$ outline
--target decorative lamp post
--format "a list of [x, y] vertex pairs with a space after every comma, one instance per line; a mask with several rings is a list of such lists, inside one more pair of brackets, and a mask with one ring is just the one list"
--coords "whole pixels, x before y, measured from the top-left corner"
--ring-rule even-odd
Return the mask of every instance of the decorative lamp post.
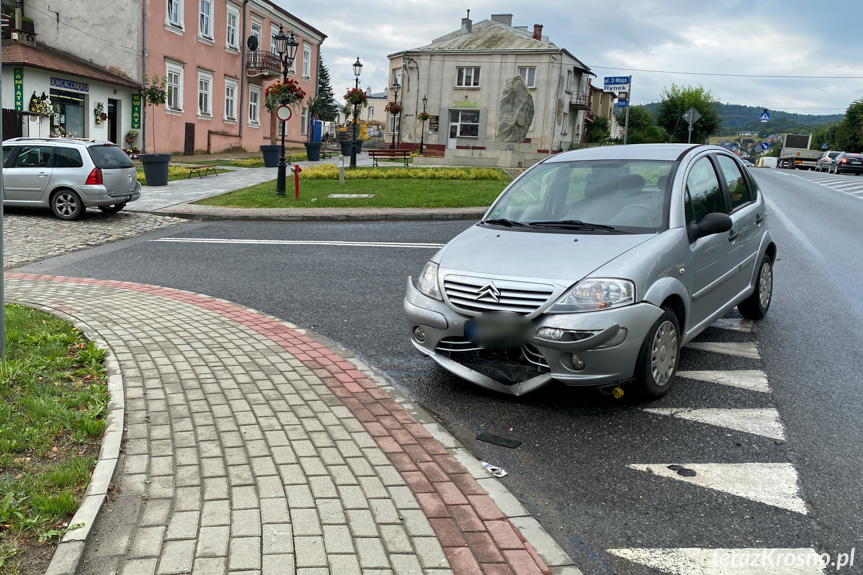
[[[357, 160], [357, 115], [358, 111], [357, 108], [358, 104], [355, 100], [353, 108], [353, 138], [351, 147], [350, 166], [352, 168], [357, 168], [356, 158]], [[355, 76], [355, 89], [358, 89], [359, 82], [359, 78], [363, 66], [358, 56], [356, 61], [353, 65], [353, 72]]]
[[[274, 44], [282, 65], [282, 83], [286, 84], [289, 69], [293, 63], [299, 44], [291, 30], [290, 37], [284, 34], [281, 24], [278, 34], [273, 35]], [[280, 117], [282, 130], [281, 137], [281, 142], [280, 159], [277, 170], [277, 180], [276, 195], [282, 197], [286, 196], [286, 174], [285, 147], [286, 119], [282, 120]]]
[[[397, 114], [393, 112], [393, 132], [391, 149], [395, 149], [396, 145], [396, 118]], [[394, 94], [394, 101], [397, 106], [398, 103], [398, 94], [400, 87], [398, 80], [394, 80], [392, 87]]]
[[423, 108], [423, 112], [420, 116], [421, 122], [421, 139], [419, 152], [421, 156], [423, 154], [424, 136], [425, 129], [424, 128], [424, 124], [428, 117], [426, 110], [428, 100], [426, 94], [422, 99]]

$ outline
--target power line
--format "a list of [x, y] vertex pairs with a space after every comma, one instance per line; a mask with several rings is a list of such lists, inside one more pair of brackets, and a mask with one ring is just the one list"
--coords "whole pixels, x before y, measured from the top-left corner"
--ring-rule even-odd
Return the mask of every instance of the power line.
[[723, 73], [693, 72], [657, 70], [602, 66], [591, 66], [592, 69], [603, 69], [638, 72], [704, 76], [733, 77], [756, 78], [766, 78], [805, 79], [863, 79], [863, 76], [821, 76], [799, 75], [774, 75], [752, 74], [733, 74]]
[[[131, 49], [127, 46], [117, 44], [86, 31], [58, 18], [57, 23], [61, 24], [109, 45], [120, 49], [125, 52], [135, 55], [140, 55], [140, 50]], [[28, 5], [27, 9], [35, 11], [50, 17], [50, 15], [43, 11], [33, 6]]]

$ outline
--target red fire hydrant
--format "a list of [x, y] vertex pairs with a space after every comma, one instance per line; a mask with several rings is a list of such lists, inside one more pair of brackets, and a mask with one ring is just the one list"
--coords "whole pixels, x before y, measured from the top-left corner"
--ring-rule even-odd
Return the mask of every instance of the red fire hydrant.
[[294, 175], [295, 187], [295, 199], [299, 201], [299, 173], [303, 170], [299, 165], [295, 165], [291, 167], [291, 171]]

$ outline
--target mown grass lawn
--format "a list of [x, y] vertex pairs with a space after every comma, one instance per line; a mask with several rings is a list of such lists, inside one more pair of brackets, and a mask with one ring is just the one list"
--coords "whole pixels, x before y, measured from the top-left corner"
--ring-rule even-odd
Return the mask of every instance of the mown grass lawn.
[[7, 304], [5, 309], [6, 355], [0, 362], [0, 573], [11, 575], [42, 573], [55, 543], [66, 530], [90, 479], [90, 473], [95, 466], [107, 411], [108, 399], [103, 353], [69, 323], [50, 315], [22, 306]]
[[[431, 208], [454, 207], [484, 207], [489, 205], [512, 179], [504, 172], [496, 169], [357, 168], [345, 171], [345, 184], [339, 184], [338, 169], [331, 164], [304, 170], [300, 175], [300, 200], [294, 200], [293, 175], [289, 173], [287, 197], [280, 198], [275, 195], [275, 180], [195, 202], [204, 205], [228, 207], [261, 208], [355, 207], [364, 208]], [[329, 198], [333, 194], [360, 194], [374, 196], [363, 198]]]
[[[171, 181], [185, 179], [189, 179], [189, 170], [183, 166], [169, 165], [168, 181]], [[141, 184], [142, 186], [146, 185], [146, 181], [143, 169], [140, 165], [136, 167], [137, 175], [137, 179]], [[232, 171], [216, 168], [217, 174]], [[193, 173], [192, 178], [198, 178], [198, 176]], [[212, 173], [211, 173], [204, 177], [212, 176]], [[204, 163], [217, 163], [215, 162], [201, 162]]]

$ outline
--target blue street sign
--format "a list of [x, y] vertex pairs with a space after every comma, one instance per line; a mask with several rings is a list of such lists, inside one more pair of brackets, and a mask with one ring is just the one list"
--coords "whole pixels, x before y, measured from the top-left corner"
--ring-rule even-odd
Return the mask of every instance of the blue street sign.
[[628, 107], [628, 99], [618, 99], [617, 104], [618, 108], [624, 108]]
[[738, 146], [736, 145], [732, 145], [731, 151], [732, 149], [732, 151], [736, 151], [738, 150]]
[[622, 92], [628, 92], [630, 88], [631, 77], [627, 76], [616, 76], [614, 77], [605, 77], [603, 90], [607, 92], [613, 92], [617, 93]]
[[760, 121], [763, 122], [767, 122], [769, 119], [769, 113], [767, 112], [762, 112], [760, 116]]
[[829, 148], [828, 143], [825, 142], [821, 144], [821, 149], [824, 150], [828, 150]]
[[767, 150], [769, 147], [768, 143], [766, 142], [762, 142], [761, 146], [762, 150]]

